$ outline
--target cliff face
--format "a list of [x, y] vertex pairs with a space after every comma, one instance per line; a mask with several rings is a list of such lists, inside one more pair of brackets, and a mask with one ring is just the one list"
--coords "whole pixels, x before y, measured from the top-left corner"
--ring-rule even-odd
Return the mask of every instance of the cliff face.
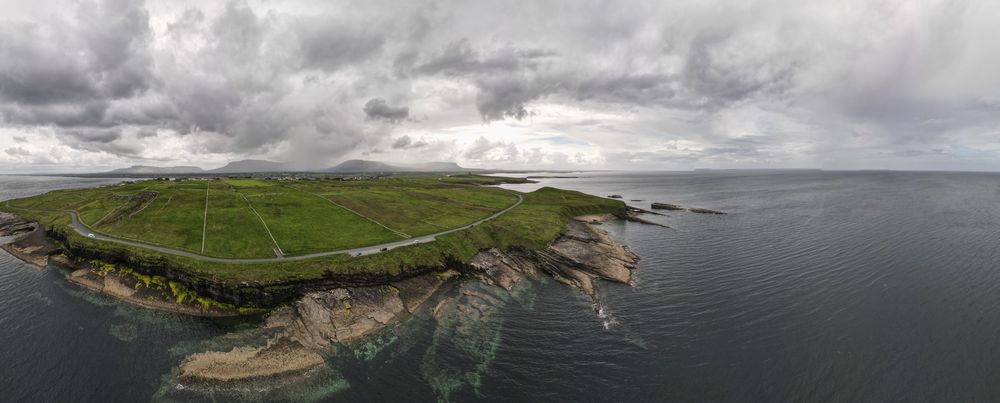
[[605, 231], [580, 222], [571, 222], [566, 228], [565, 235], [552, 244], [549, 248], [537, 253], [542, 268], [558, 281], [580, 288], [596, 301], [596, 280], [600, 279], [627, 284], [631, 284], [631, 270], [635, 268], [638, 257], [624, 246], [611, 239]]
[[[301, 296], [314, 291], [338, 288], [376, 286], [407, 279], [436, 271], [462, 268], [462, 263], [451, 259], [445, 259], [440, 266], [410, 267], [395, 276], [367, 273], [329, 275], [322, 278], [313, 278], [265, 284], [251, 282], [227, 283], [195, 276], [186, 271], [178, 270], [167, 260], [159, 257], [138, 260], [122, 249], [114, 249], [107, 251], [99, 251], [70, 244], [66, 254], [82, 260], [99, 260], [103, 262], [125, 266], [141, 274], [151, 276], [160, 276], [183, 284], [198, 294], [220, 302], [243, 307], [270, 308], [293, 302]], [[65, 243], [65, 237], [58, 233], [48, 233], [50, 237]]]
[[[356, 344], [416, 313], [457, 272], [449, 271], [425, 275], [375, 287], [347, 287], [309, 293], [287, 306], [272, 312], [261, 327], [272, 335], [264, 346], [240, 347], [227, 352], [209, 352], [192, 355], [185, 359], [173, 381], [173, 390], [184, 391], [184, 395], [202, 393], [217, 398], [244, 398], [247, 385], [255, 385], [256, 390], [266, 390], [270, 393], [284, 388], [297, 387], [313, 378], [311, 374], [335, 372], [321, 357], [343, 345]], [[637, 259], [636, 255], [610, 238], [606, 232], [582, 222], [572, 222], [561, 236], [543, 251], [504, 251], [493, 249], [481, 251], [463, 270], [467, 280], [459, 284], [457, 295], [441, 297], [433, 308], [426, 307], [439, 326], [454, 326], [453, 331], [473, 337], [480, 332], [475, 330], [489, 318], [497, 316], [505, 297], [515, 286], [528, 278], [547, 273], [560, 282], [579, 288], [597, 303], [597, 279], [629, 284]], [[473, 282], [486, 287], [470, 287]]]
[[[337, 277], [283, 284], [279, 287], [244, 284], [238, 287], [213, 283], [171, 271], [164, 261], [136, 262], [125, 256], [96, 256], [89, 250], [68, 251], [68, 255], [130, 265], [137, 272], [164, 276], [184, 283], [201, 294], [237, 304], [249, 302], [262, 306], [281, 303], [288, 304], [271, 312], [260, 327], [251, 331], [246, 345], [225, 351], [208, 351], [187, 356], [170, 381], [167, 396], [180, 399], [287, 399], [290, 391], [337, 381], [337, 371], [328, 364], [327, 355], [342, 347], [362, 344], [384, 331], [397, 327], [407, 318], [422, 311], [435, 320], [437, 333], [448, 335], [444, 339], [466, 342], [479, 347], [466, 349], [472, 351], [495, 342], [492, 337], [499, 334], [498, 320], [507, 301], [516, 297], [518, 286], [530, 278], [549, 275], [561, 283], [578, 288], [592, 299], [597, 307], [599, 280], [630, 284], [638, 257], [626, 247], [612, 240], [605, 231], [590, 225], [616, 218], [610, 215], [583, 217], [566, 225], [562, 235], [540, 251], [487, 249], [481, 251], [467, 264], [447, 258], [441, 266], [412, 268], [394, 279], [381, 276]], [[38, 224], [8, 214], [0, 216], [0, 236], [16, 239], [2, 247], [20, 258], [43, 267], [59, 249]], [[115, 276], [95, 276], [88, 268], [71, 273], [71, 281], [133, 302], [149, 300]], [[444, 378], [453, 372], [447, 363], [440, 362], [430, 372]], [[453, 387], [449, 380], [440, 384], [430, 383], [445, 396]], [[465, 279], [457, 284], [448, 280], [460, 275]], [[453, 293], [437, 293], [448, 284]], [[76, 265], [61, 255], [59, 262]], [[488, 351], [481, 359], [488, 360]], [[58, 239], [60, 234], [48, 234]]]
[[[470, 265], [475, 270], [482, 281], [508, 290], [525, 276], [533, 276], [540, 272], [547, 273], [559, 282], [578, 288], [597, 302], [597, 279], [627, 284], [631, 284], [631, 273], [639, 258], [625, 246], [616, 242], [608, 236], [607, 232], [581, 221], [573, 221], [567, 225], [563, 235], [557, 239], [546, 249], [534, 252], [504, 251], [492, 249], [481, 252], [475, 256]], [[589, 217], [583, 221], [594, 222]]]

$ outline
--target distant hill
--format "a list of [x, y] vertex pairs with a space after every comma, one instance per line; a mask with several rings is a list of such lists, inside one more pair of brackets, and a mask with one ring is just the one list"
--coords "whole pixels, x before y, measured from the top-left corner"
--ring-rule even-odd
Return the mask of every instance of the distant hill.
[[109, 174], [142, 174], [146, 175], [151, 174], [174, 174], [197, 173], [201, 173], [205, 172], [201, 168], [193, 166], [181, 166], [161, 167], [138, 165], [137, 165], [126, 168], [117, 169], [105, 172]]
[[325, 172], [348, 173], [364, 173], [387, 172], [445, 172], [468, 171], [469, 169], [464, 168], [453, 162], [433, 162], [417, 164], [409, 164], [391, 165], [383, 162], [366, 160], [348, 160], [328, 169], [324, 170]]
[[257, 160], [249, 159], [247, 160], [233, 161], [222, 167], [206, 171], [208, 173], [250, 173], [289, 171], [288, 164], [264, 160]]

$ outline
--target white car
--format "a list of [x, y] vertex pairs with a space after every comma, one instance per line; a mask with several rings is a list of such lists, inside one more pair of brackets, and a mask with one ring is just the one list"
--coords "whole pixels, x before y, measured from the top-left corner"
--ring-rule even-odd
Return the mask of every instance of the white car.
[[415, 240], [411, 243], [414, 244], [419, 244], [420, 242], [419, 240]]
[[87, 236], [90, 238], [96, 238], [95, 234], [91, 233], [90, 232]]

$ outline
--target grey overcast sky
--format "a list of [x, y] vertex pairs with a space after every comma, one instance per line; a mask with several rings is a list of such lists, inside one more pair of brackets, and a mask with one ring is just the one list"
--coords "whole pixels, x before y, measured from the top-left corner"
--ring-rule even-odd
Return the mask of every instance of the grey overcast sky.
[[0, 0], [0, 173], [99, 170], [134, 165], [196, 165], [210, 169], [236, 159], [257, 158], [296, 163], [303, 168], [323, 167], [354, 157], [392, 162], [454, 161], [468, 167], [598, 169], [771, 168], [1000, 170], [1000, 1], [788, 0], [527, 1], [162, 1], [100, 0], [94, 1]]

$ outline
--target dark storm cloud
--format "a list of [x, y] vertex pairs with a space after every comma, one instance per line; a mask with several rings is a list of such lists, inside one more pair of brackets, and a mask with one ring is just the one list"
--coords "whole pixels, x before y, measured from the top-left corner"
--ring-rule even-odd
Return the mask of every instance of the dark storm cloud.
[[155, 83], [149, 46], [151, 39], [147, 13], [142, 3], [125, 0], [112, 0], [96, 3], [82, 3], [69, 18], [49, 20], [47, 26], [24, 21], [0, 25], [0, 77], [0, 115], [7, 124], [25, 127], [38, 126], [54, 126], [69, 144], [94, 144], [88, 149], [133, 154], [141, 151], [135, 148], [111, 144], [122, 136], [114, 126], [124, 123], [122, 119], [108, 119], [107, 110], [115, 102], [137, 96], [152, 87]]
[[148, 15], [141, 2], [125, 0], [110, 0], [102, 3], [81, 5], [72, 21], [52, 21], [50, 26], [42, 26], [29, 22], [16, 22], [0, 25], [0, 70], [0, 99], [31, 107], [122, 98], [131, 96], [148, 88], [153, 78], [150, 69]]
[[476, 107], [485, 122], [507, 119], [522, 120], [531, 114], [526, 105], [548, 95], [560, 95], [571, 99], [644, 105], [673, 99], [674, 91], [670, 86], [676, 78], [661, 73], [624, 73], [612, 70], [596, 71], [579, 70], [577, 66], [560, 63], [558, 52], [542, 48], [517, 48], [507, 45], [491, 51], [473, 49], [467, 39], [448, 44], [440, 53], [418, 65], [414, 71], [419, 74], [467, 77], [477, 86]]
[[363, 109], [368, 119], [375, 120], [383, 120], [394, 123], [398, 123], [406, 120], [409, 116], [409, 108], [405, 106], [391, 106], [387, 104], [386, 100], [379, 98], [374, 98], [366, 102]]
[[[286, 160], [326, 162], [362, 150], [429, 152], [478, 160], [577, 161], [573, 153], [543, 155], [506, 139], [470, 134], [446, 151], [431, 134], [451, 128], [509, 120], [512, 126], [527, 127], [544, 120], [546, 135], [585, 132], [593, 137], [556, 146], [590, 147], [606, 161], [695, 164], [716, 161], [769, 161], [816, 156], [834, 159], [852, 153], [914, 159], [937, 155], [933, 150], [993, 149], [1000, 129], [999, 52], [990, 40], [997, 35], [998, 5], [983, 1], [906, 3], [851, 0], [843, 8], [820, 2], [637, 1], [624, 8], [600, 1], [492, 2], [319, 2], [312, 5], [231, 1], [220, 6], [156, 4], [125, 0], [90, 0], [22, 16], [0, 17], [0, 128], [28, 132], [47, 131], [72, 149], [149, 159], [160, 136], [172, 136], [194, 159], [197, 154], [262, 155]], [[663, 148], [658, 157], [647, 155], [670, 141], [686, 141], [686, 151]], [[630, 154], [615, 147], [641, 143], [650, 149]], [[539, 116], [550, 106], [562, 107], [556, 116]], [[421, 120], [414, 119], [409, 109], [420, 110]]]
[[674, 101], [675, 91], [670, 87], [676, 79], [662, 74], [626, 74], [605, 72], [586, 75], [581, 75], [570, 72], [547, 72], [540, 74], [525, 75], [519, 74], [488, 76], [475, 81], [479, 91], [476, 98], [477, 108], [483, 120], [487, 122], [509, 118], [521, 120], [530, 115], [528, 104], [547, 96], [557, 96], [578, 101], [588, 101], [640, 106], [657, 105], [669, 105], [678, 106], [683, 103]]
[[510, 118], [521, 120], [530, 115], [525, 104], [537, 98], [543, 94], [543, 89], [519, 77], [487, 78], [478, 82], [479, 90], [476, 100], [477, 108], [484, 121], [501, 120], [505, 118]]
[[[40, 23], [28, 22], [0, 26], [5, 40], [0, 41], [0, 115], [8, 125], [56, 127], [59, 136], [74, 148], [99, 149], [128, 156], [143, 151], [134, 145], [118, 144], [124, 138], [118, 127], [133, 127], [137, 138], [156, 137], [158, 128], [183, 133], [219, 133], [232, 141], [207, 143], [207, 152], [253, 152], [280, 142], [316, 136], [305, 152], [345, 152], [364, 141], [367, 132], [361, 125], [342, 119], [346, 114], [330, 110], [330, 103], [347, 101], [318, 92], [296, 88], [295, 76], [306, 69], [337, 70], [378, 52], [383, 41], [377, 25], [325, 18], [269, 14], [263, 17], [242, 2], [230, 2], [217, 16], [207, 17], [199, 10], [186, 10], [167, 25], [166, 48], [159, 52], [152, 46], [149, 16], [141, 2], [112, 0], [83, 4], [64, 18]], [[399, 119], [399, 109], [385, 105], [382, 109], [373, 111], [383, 119]], [[187, 54], [174, 50], [187, 47]]]
[[319, 17], [301, 18], [297, 23], [295, 31], [300, 41], [304, 65], [308, 67], [312, 67], [329, 70], [335, 70], [344, 65], [358, 62], [371, 57], [381, 51], [385, 38], [381, 36], [382, 33], [366, 27], [361, 23], [356, 21], [332, 21]]

